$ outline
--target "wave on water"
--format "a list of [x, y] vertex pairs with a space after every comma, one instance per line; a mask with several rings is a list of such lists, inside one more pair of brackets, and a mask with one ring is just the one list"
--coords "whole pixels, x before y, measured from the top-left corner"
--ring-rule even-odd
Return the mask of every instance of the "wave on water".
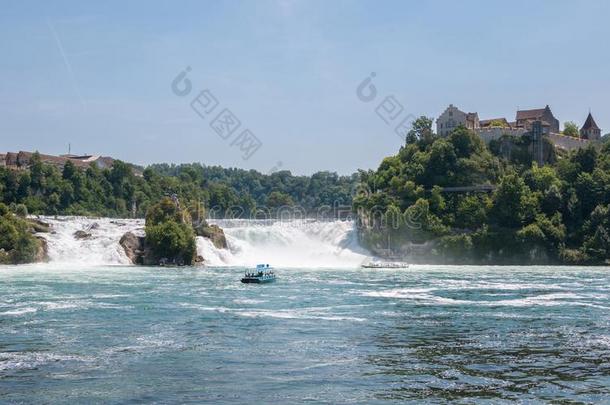
[[[586, 293], [558, 292], [552, 287], [523, 291], [527, 287], [527, 283], [522, 286], [516, 285], [511, 288], [506, 288], [506, 284], [499, 284], [494, 288], [490, 288], [491, 284], [485, 284], [486, 288], [474, 297], [465, 293], [477, 289], [464, 287], [460, 289], [435, 287], [429, 288], [397, 288], [375, 291], [362, 292], [361, 296], [402, 300], [414, 302], [420, 305], [461, 305], [493, 307], [510, 307], [559, 306], [582, 306], [603, 309], [610, 309], [605, 306], [596, 303], [600, 300], [607, 300], [607, 295]], [[520, 295], [519, 297], [497, 300], [491, 298], [503, 295]]]

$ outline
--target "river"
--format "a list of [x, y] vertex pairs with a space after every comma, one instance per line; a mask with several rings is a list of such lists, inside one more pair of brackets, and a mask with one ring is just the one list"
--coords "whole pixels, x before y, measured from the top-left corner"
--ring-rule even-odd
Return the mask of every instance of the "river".
[[[540, 267], [414, 266], [407, 269], [365, 271], [357, 267], [363, 253], [353, 244], [348, 227], [309, 224], [306, 231], [268, 229], [271, 223], [249, 233], [242, 222], [227, 231], [230, 243], [242, 246], [215, 256], [216, 265], [196, 268], [152, 268], [121, 265], [122, 257], [105, 229], [100, 246], [82, 241], [72, 246], [72, 255], [56, 251], [70, 245], [67, 228], [53, 235], [53, 261], [47, 264], [0, 267], [0, 401], [20, 403], [165, 403], [184, 402], [225, 404], [252, 403], [412, 403], [610, 402], [610, 276], [606, 268]], [[276, 268], [278, 282], [267, 285], [245, 285], [238, 282], [244, 267], [236, 262], [252, 258], [251, 244], [282, 247], [309, 263], [299, 267], [285, 254]], [[97, 261], [109, 260], [104, 264], [84, 264], [87, 253]], [[300, 241], [309, 251], [290, 245], [291, 240]], [[334, 241], [326, 248], [316, 246], [319, 241]], [[116, 225], [137, 228], [138, 223]]]

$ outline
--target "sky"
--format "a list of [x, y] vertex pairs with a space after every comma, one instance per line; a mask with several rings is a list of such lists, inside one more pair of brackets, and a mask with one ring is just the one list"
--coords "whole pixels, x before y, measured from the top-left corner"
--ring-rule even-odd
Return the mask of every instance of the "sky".
[[[72, 153], [107, 155], [138, 164], [196, 162], [270, 172], [280, 169], [303, 175], [326, 169], [344, 174], [377, 167], [382, 158], [396, 153], [404, 140], [394, 131], [399, 124], [421, 115], [437, 118], [450, 103], [465, 111], [478, 112], [480, 119], [502, 117], [513, 120], [517, 109], [541, 108], [548, 104], [560, 122], [573, 121], [581, 126], [590, 110], [604, 133], [610, 132], [610, 109], [608, 105], [610, 53], [610, 2], [604, 1], [373, 1], [312, 0], [184, 1], [0, 1], [0, 151], [35, 150], [51, 154]], [[228, 110], [238, 125], [225, 125]], [[185, 71], [188, 83], [178, 76]]]

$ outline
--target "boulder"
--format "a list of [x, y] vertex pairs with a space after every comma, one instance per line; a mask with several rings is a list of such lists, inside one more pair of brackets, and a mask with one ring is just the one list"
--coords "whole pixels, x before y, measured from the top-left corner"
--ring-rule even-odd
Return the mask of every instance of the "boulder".
[[39, 243], [37, 253], [35, 257], [35, 262], [47, 262], [49, 261], [48, 250], [48, 244], [46, 239], [38, 236], [36, 237]]
[[73, 237], [78, 240], [90, 238], [92, 235], [91, 233], [81, 230], [77, 230], [79, 231], [74, 232]]
[[127, 232], [120, 239], [119, 243], [123, 248], [127, 256], [133, 264], [144, 264], [145, 248], [145, 238], [137, 236], [131, 232]]
[[50, 228], [51, 228], [50, 224], [49, 224], [38, 219], [30, 218], [27, 221], [35, 233], [46, 233], [50, 232]]
[[204, 222], [199, 225], [194, 227], [195, 232], [197, 236], [201, 236], [210, 239], [216, 248], [221, 249], [225, 249], [228, 247], [226, 239], [224, 232], [221, 228], [216, 225], [210, 225]]

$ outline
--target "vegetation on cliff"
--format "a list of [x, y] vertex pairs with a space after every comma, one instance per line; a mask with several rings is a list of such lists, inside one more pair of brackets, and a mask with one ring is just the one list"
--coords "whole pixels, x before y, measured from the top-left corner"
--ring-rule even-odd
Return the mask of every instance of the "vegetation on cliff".
[[29, 263], [44, 260], [46, 254], [44, 241], [35, 237], [33, 234], [38, 231], [43, 230], [43, 225], [30, 221], [26, 219], [27, 211], [26, 207], [22, 205], [16, 205], [12, 211], [4, 204], [0, 202], [0, 264], [16, 264]]
[[527, 139], [517, 139], [512, 147], [519, 152], [520, 159], [508, 158], [497, 148], [488, 148], [477, 135], [460, 126], [447, 138], [438, 137], [431, 130], [432, 120], [421, 117], [415, 124], [397, 155], [384, 159], [376, 171], [362, 172], [362, 178], [365, 186], [354, 200], [354, 208], [358, 211], [361, 228], [361, 237], [365, 244], [382, 254], [415, 254], [419, 251], [425, 259], [446, 262], [503, 263], [606, 263], [610, 258], [610, 144], [605, 144], [599, 151], [592, 147], [575, 151], [564, 156], [549, 155], [549, 163], [541, 167], [532, 162], [530, 148], [526, 164]]

